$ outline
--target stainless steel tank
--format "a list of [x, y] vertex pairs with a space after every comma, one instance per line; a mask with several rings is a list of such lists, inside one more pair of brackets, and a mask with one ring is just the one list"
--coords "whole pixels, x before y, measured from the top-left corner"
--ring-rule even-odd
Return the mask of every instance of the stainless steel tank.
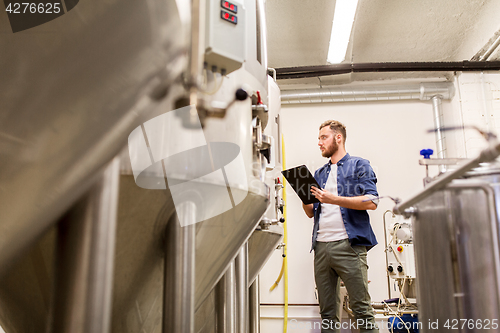
[[[167, 191], [141, 189], [136, 185], [132, 176], [122, 175], [120, 183], [120, 204], [117, 236], [113, 312], [112, 332], [140, 332], [144, 329], [149, 332], [160, 332], [163, 302], [163, 276], [164, 254], [162, 250], [166, 223], [174, 210], [174, 204]], [[195, 285], [195, 306], [198, 312], [206, 313], [207, 309], [202, 306], [228, 265], [233, 260], [242, 244], [246, 241], [263, 213], [266, 206], [264, 197], [249, 193], [243, 202], [230, 211], [205, 221], [196, 223]]]
[[500, 163], [485, 164], [469, 172], [463, 178], [454, 180], [443, 189], [438, 191], [415, 205], [416, 209], [413, 226], [418, 284], [418, 294], [419, 320], [422, 324], [422, 332], [447, 331], [478, 332], [488, 328], [495, 332], [499, 331], [498, 322], [500, 318], [500, 267], [499, 234], [500, 192]]
[[250, 238], [248, 242], [249, 268], [249, 286], [251, 285], [267, 261], [273, 253], [283, 236], [283, 228], [279, 226], [273, 226], [268, 230], [255, 230]]
[[[128, 135], [145, 121], [145, 110], [158, 116], [174, 109], [172, 100], [158, 100], [183, 69], [184, 33], [178, 32], [182, 24], [176, 5], [183, 2], [148, 0], [138, 3], [128, 1], [80, 4], [67, 14], [53, 21], [51, 26], [57, 33], [48, 36], [47, 53], [33, 61], [39, 43], [36, 36], [25, 34], [25, 44], [14, 41], [12, 48], [1, 61], [11, 60], [13, 65], [4, 78], [29, 81], [19, 91], [33, 95], [33, 102], [25, 105], [24, 95], [6, 96], [8, 106], [0, 132], [8, 134], [0, 147], [0, 153], [13, 158], [0, 161], [0, 251], [0, 274], [4, 274], [0, 288], [0, 323], [11, 333], [42, 332], [47, 327], [53, 283], [54, 233], [51, 225], [87, 188], [100, 168], [119, 151]], [[172, 298], [164, 295], [165, 278], [164, 263], [169, 257], [165, 258], [165, 226], [174, 212], [173, 179], [176, 184], [190, 182], [189, 175], [170, 167], [162, 156], [168, 174], [153, 174], [152, 178], [168, 179], [168, 186], [156, 190], [140, 188], [129, 167], [124, 167], [120, 180], [114, 277], [112, 332], [161, 332], [164, 305], [176, 306]], [[228, 174], [225, 183], [209, 177], [196, 184], [212, 193], [210, 202], [215, 208], [230, 188], [235, 200], [232, 209], [215, 214], [195, 223], [194, 301], [198, 319], [203, 314], [208, 315], [214, 287], [243, 244], [247, 242], [269, 204], [269, 188], [263, 181], [262, 157], [256, 144], [251, 101], [247, 99], [228, 108], [224, 118], [204, 118], [204, 137], [207, 147], [223, 142], [238, 147], [241, 172]], [[234, 92], [244, 84], [251, 96], [261, 92], [263, 103], [267, 103], [267, 65], [265, 58], [257, 60], [257, 40], [256, 29], [248, 29], [251, 38], [245, 39], [249, 56], [242, 68], [224, 78], [217, 93], [205, 98], [207, 104], [213, 101], [229, 104], [234, 98]], [[160, 131], [161, 139], [151, 143], [171, 142], [177, 136], [188, 138], [192, 131], [178, 124]], [[62, 63], [51, 76], [43, 75], [43, 66], [49, 61]], [[182, 272], [171, 272], [178, 282], [184, 278]], [[252, 10], [248, 19], [256, 22], [256, 13]], [[25, 78], [31, 74], [35, 75], [34, 83]], [[73, 14], [79, 16], [75, 23], [69, 20]], [[55, 83], [61, 85], [59, 91], [52, 89]], [[57, 92], [62, 92], [62, 99], [56, 100]], [[77, 67], [66, 58], [77, 60]], [[212, 322], [201, 322], [213, 329]]]
[[184, 69], [186, 39], [181, 31], [183, 26], [175, 0], [115, 1], [81, 1], [68, 12], [47, 23], [14, 33], [9, 25], [6, 11], [0, 12], [0, 99], [2, 103], [0, 114], [0, 276], [7, 271], [10, 264], [39, 237], [43, 234], [56, 219], [89, 188], [99, 170], [122, 149], [131, 130], [144, 121], [145, 114], [157, 105], [157, 100]]

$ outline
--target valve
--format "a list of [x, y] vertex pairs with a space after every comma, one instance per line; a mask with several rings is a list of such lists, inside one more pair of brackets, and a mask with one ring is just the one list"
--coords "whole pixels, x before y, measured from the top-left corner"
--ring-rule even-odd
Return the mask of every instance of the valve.
[[[276, 219], [270, 219], [266, 217], [263, 217], [259, 224], [262, 230], [268, 230], [271, 225], [278, 225], [279, 222], [281, 222], [281, 218], [280, 220]], [[284, 221], [284, 219], [282, 217], [283, 221], [282, 224]]]
[[425, 159], [430, 159], [430, 157], [433, 153], [434, 151], [431, 149], [423, 149], [421, 150], [420, 151], [420, 156], [421, 154], [424, 158]]
[[[224, 118], [228, 109], [236, 102], [243, 101], [248, 98], [248, 93], [244, 89], [240, 88], [235, 91], [234, 99], [230, 103], [212, 102], [209, 106], [203, 99], [199, 99], [195, 108], [196, 112], [192, 112], [186, 115], [186, 114], [180, 112], [176, 112], [176, 115], [181, 118], [183, 126], [186, 128], [192, 128], [197, 129], [200, 123], [202, 127], [204, 127], [206, 118]], [[175, 103], [176, 110], [177, 109], [190, 105], [191, 101], [187, 96], [178, 99]]]

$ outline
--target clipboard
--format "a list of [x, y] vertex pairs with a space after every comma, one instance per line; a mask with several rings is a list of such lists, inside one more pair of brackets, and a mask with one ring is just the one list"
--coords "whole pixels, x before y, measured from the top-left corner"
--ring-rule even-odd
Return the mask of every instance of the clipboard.
[[305, 205], [306, 204], [317, 203], [320, 201], [315, 197], [314, 197], [310, 191], [313, 186], [321, 190], [321, 188], [311, 173], [305, 165], [304, 165], [281, 171], [283, 175]]

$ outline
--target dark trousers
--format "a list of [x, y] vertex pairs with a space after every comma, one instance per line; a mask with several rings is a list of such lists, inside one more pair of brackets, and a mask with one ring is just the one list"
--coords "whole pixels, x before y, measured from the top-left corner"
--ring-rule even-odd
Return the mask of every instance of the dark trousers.
[[365, 246], [351, 246], [349, 240], [344, 240], [329, 242], [317, 242], [315, 248], [314, 266], [315, 280], [319, 298], [320, 312], [322, 319], [322, 333], [333, 332], [340, 332], [340, 316], [342, 304], [340, 298], [340, 277], [344, 283], [349, 295], [350, 305], [356, 320], [356, 327], [360, 329], [360, 333], [367, 332], [379, 332], [375, 324], [374, 314], [368, 289], [367, 271], [368, 267], [367, 262], [367, 251]]

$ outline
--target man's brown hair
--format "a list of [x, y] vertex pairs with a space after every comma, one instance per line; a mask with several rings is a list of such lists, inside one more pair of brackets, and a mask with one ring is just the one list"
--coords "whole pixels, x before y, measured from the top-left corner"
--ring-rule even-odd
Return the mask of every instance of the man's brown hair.
[[319, 130], [320, 130], [325, 127], [328, 126], [336, 133], [340, 133], [342, 136], [344, 140], [343, 139], [343, 143], [345, 146], [346, 136], [346, 129], [345, 125], [344, 125], [338, 121], [334, 120], [327, 120], [320, 125]]

